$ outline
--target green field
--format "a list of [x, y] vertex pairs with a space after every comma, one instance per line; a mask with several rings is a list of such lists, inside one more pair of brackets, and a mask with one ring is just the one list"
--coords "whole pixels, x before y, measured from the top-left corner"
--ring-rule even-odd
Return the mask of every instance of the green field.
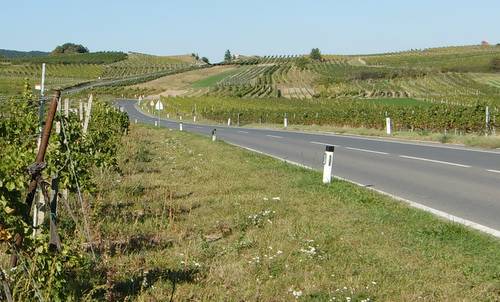
[[219, 74], [213, 75], [195, 82], [190, 86], [193, 88], [203, 88], [212, 87], [225, 78], [235, 74], [238, 72], [238, 68], [234, 70], [230, 70]]

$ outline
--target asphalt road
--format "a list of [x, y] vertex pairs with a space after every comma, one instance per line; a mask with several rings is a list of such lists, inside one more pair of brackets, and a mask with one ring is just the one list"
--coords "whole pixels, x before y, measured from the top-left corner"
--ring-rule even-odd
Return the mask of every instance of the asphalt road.
[[[308, 133], [298, 132], [196, 124], [184, 120], [183, 130], [210, 136], [213, 129], [217, 129], [217, 138], [240, 146], [258, 151], [315, 169], [321, 169], [325, 145], [335, 145], [334, 175], [354, 182], [401, 198], [409, 201], [412, 205], [500, 237], [500, 152], [439, 145], [415, 143], [353, 136]], [[136, 101], [128, 100], [120, 100], [116, 103], [127, 112], [132, 122], [136, 119], [141, 123], [154, 124], [158, 119], [141, 113], [135, 106]], [[161, 119], [160, 126], [179, 130], [178, 122]]]

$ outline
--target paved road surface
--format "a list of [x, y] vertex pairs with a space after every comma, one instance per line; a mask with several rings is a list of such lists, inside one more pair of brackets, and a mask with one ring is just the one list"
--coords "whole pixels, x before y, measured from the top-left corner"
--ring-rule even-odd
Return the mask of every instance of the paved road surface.
[[[373, 138], [339, 135], [331, 135], [238, 127], [214, 126], [189, 123], [183, 123], [184, 130], [210, 136], [212, 129], [217, 128], [217, 138], [228, 142], [317, 169], [322, 168], [322, 161], [325, 144], [335, 145], [335, 159], [334, 174], [348, 180], [415, 202], [414, 206], [425, 208], [442, 216], [453, 215], [452, 219], [468, 224], [500, 237], [500, 152], [469, 149], [465, 148], [395, 141]], [[157, 119], [139, 112], [133, 100], [118, 100], [117, 105], [122, 107], [129, 115], [132, 123], [136, 119], [142, 123], [153, 124]], [[160, 126], [179, 130], [178, 121], [160, 120]]]

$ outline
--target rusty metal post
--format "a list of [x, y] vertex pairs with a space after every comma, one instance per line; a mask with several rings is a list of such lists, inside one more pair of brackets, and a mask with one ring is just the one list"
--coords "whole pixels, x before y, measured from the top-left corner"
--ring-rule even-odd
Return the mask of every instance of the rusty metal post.
[[[25, 201], [28, 210], [23, 214], [26, 223], [30, 223], [29, 217], [38, 182], [39, 182], [41, 176], [41, 172], [45, 166], [44, 160], [49, 141], [56, 112], [61, 91], [57, 90], [51, 102], [42, 134], [39, 149], [34, 164], [29, 167], [29, 172], [31, 176], [31, 180], [28, 188], [28, 192]], [[19, 249], [22, 245], [24, 238], [23, 234], [16, 234], [15, 243], [16, 248]], [[17, 266], [18, 256], [14, 250], [10, 260], [11, 267]]]

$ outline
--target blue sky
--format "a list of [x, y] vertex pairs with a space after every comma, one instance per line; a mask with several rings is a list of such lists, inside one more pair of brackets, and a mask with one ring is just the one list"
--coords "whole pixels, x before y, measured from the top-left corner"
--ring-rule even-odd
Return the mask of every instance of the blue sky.
[[324, 53], [353, 54], [391, 51], [451, 45], [477, 44], [484, 40], [500, 44], [500, 0], [494, 0], [440, 0], [400, 1], [392, 0], [308, 1], [278, 0], [228, 1], [224, 0], [202, 1], [187, 0], [181, 1], [144, 0], [140, 1], [114, 0], [88, 0], [84, 1], [60, 0], [15, 0], [2, 3], [0, 13], [0, 48], [24, 50], [51, 50], [57, 45], [66, 42], [82, 43], [92, 51], [105, 50], [135, 51], [161, 55], [182, 54], [196, 52], [214, 61], [221, 60], [226, 48], [237, 54], [295, 54], [308, 53], [312, 47], [318, 47]]

